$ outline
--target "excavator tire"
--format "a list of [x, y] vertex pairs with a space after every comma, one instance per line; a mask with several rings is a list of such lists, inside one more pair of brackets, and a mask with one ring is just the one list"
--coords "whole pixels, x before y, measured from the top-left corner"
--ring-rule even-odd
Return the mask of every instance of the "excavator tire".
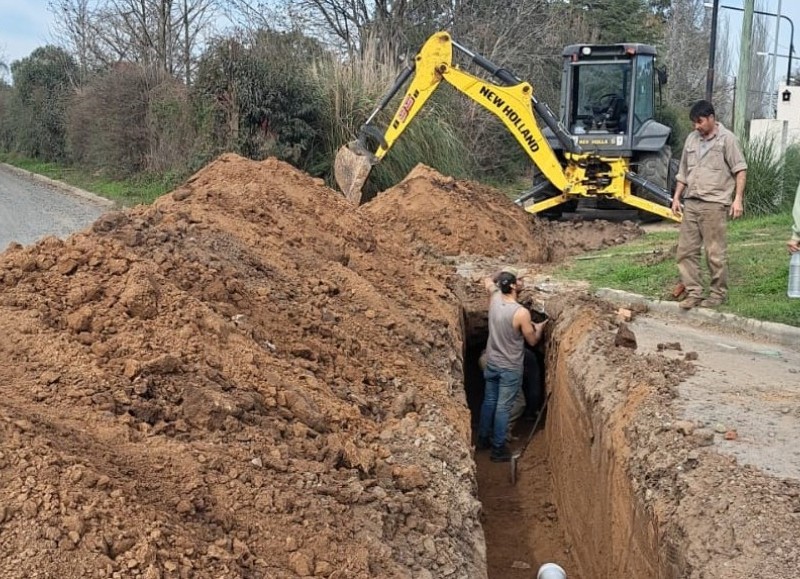
[[[573, 200], [556, 206], [552, 208], [535, 214], [540, 217], [552, 220], [557, 220], [561, 218], [564, 212], [574, 212], [577, 206], [577, 201]], [[537, 203], [552, 197], [559, 195], [559, 191], [551, 184], [550, 184], [533, 197], [533, 202]], [[533, 189], [542, 181], [546, 181], [546, 177], [534, 166], [534, 174], [532, 184]]]
[[[677, 162], [673, 161], [671, 147], [665, 144], [658, 152], [641, 153], [638, 158], [637, 165], [634, 169], [638, 175], [667, 190], [672, 197], [676, 183], [675, 179], [677, 172]], [[662, 200], [654, 196], [643, 188], [635, 187], [634, 194], [655, 203], [663, 204]], [[639, 219], [644, 222], [652, 222], [662, 220], [660, 216], [644, 211], [639, 211]]]

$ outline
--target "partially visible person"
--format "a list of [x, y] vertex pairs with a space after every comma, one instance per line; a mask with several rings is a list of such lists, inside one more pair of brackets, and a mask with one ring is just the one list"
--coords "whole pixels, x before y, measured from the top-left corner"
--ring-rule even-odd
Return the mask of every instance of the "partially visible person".
[[477, 440], [478, 448], [491, 448], [490, 459], [498, 463], [511, 460], [511, 453], [506, 442], [510, 414], [514, 402], [520, 391], [523, 373], [525, 343], [534, 347], [542, 337], [545, 322], [534, 324], [531, 319], [530, 311], [517, 301], [520, 288], [516, 273], [505, 270], [495, 276], [484, 279], [484, 285], [490, 296], [488, 319], [489, 334], [486, 351], [486, 367], [484, 371], [485, 391], [480, 413]]
[[536, 419], [543, 405], [544, 399], [543, 376], [542, 368], [539, 355], [535, 350], [526, 346], [524, 354], [524, 367], [522, 388], [525, 399], [525, 405], [524, 412], [522, 416], [523, 420], [532, 421]]
[[[675, 193], [673, 197], [672, 210], [676, 215], [682, 214], [676, 259], [686, 294], [679, 306], [687, 310], [698, 306], [712, 308], [726, 302], [728, 289], [727, 254], [727, 217], [735, 219], [742, 216], [747, 165], [736, 136], [716, 120], [714, 108], [710, 102], [701, 99], [692, 106], [689, 114], [695, 130], [687, 136], [680, 162]], [[711, 276], [709, 295], [705, 299], [699, 260], [702, 248], [705, 252]]]
[[793, 219], [792, 232], [790, 240], [787, 243], [787, 247], [790, 253], [794, 253], [800, 251], [800, 185], [799, 183], [795, 196], [792, 213]]

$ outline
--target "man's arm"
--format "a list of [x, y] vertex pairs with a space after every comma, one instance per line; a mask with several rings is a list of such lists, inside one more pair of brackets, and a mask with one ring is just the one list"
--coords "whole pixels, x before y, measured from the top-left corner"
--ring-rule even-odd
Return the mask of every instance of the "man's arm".
[[746, 182], [746, 170], [740, 170], [735, 175], [735, 194], [729, 213], [731, 217], [735, 219], [743, 215], [743, 198]]
[[684, 149], [679, 162], [678, 171], [676, 178], [676, 188], [673, 196], [672, 207], [671, 206], [672, 211], [675, 215], [679, 215], [683, 212], [680, 203], [681, 197], [687, 185], [688, 175], [688, 166], [686, 150], [689, 138], [688, 136], [684, 144]]
[[792, 214], [793, 218], [792, 232], [790, 240], [787, 243], [787, 247], [790, 252], [793, 253], [800, 251], [800, 185], [798, 185], [793, 206]]
[[518, 309], [513, 318], [514, 323], [514, 327], [520, 330], [527, 344], [532, 347], [536, 345], [541, 339], [546, 321], [537, 324], [532, 322], [530, 312], [527, 308], [523, 307]]
[[485, 288], [490, 295], [499, 289], [496, 284], [495, 277], [486, 277], [483, 281]]

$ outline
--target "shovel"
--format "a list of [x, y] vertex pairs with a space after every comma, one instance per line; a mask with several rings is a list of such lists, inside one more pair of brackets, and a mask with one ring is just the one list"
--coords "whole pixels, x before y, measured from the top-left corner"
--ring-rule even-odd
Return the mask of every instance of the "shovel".
[[545, 412], [550, 398], [552, 394], [552, 391], [548, 392], [542, 407], [539, 412], [532, 428], [524, 444], [520, 450], [512, 454], [510, 464], [511, 470], [510, 477], [512, 486], [516, 484], [516, 478], [517, 462], [521, 457], [527, 448], [532, 439]]

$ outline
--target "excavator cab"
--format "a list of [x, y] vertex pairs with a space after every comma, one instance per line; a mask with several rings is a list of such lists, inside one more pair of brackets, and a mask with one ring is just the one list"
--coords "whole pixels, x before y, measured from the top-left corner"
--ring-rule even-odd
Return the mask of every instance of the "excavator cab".
[[[636, 43], [606, 45], [590, 45], [576, 44], [568, 46], [562, 52], [563, 61], [560, 112], [560, 122], [567, 129], [575, 143], [581, 146], [585, 152], [603, 157], [618, 157], [627, 159], [632, 170], [640, 177], [670, 195], [674, 187], [674, 165], [668, 141], [671, 129], [655, 120], [655, 103], [656, 87], [665, 80], [665, 75], [659, 73], [655, 65], [656, 50], [652, 46]], [[546, 214], [557, 217], [565, 207], [587, 206], [591, 208], [619, 209], [626, 205], [610, 198], [620, 197], [610, 192], [583, 198], [551, 209]], [[537, 193], [528, 197], [523, 201], [538, 203], [561, 194], [535, 170], [533, 189]], [[664, 205], [669, 201], [666, 197], [634, 183], [630, 194]], [[565, 166], [569, 163], [565, 157], [563, 142], [546, 126], [542, 132]]]

